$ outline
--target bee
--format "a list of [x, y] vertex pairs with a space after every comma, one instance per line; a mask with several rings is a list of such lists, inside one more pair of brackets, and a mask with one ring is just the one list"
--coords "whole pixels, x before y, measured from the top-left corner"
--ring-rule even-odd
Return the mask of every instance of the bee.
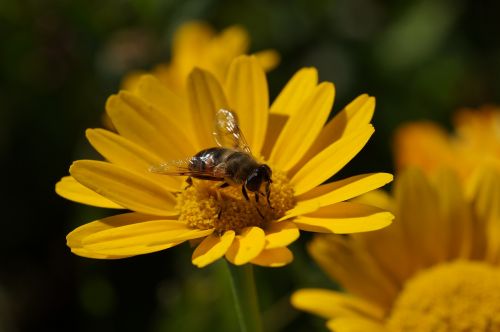
[[[268, 165], [258, 163], [252, 154], [240, 128], [236, 113], [225, 109], [221, 109], [216, 112], [213, 136], [217, 146], [202, 150], [191, 157], [184, 160], [174, 160], [155, 166], [150, 167], [150, 172], [168, 175], [183, 176], [188, 176], [188, 185], [192, 185], [192, 178], [221, 182], [220, 188], [231, 186], [241, 186], [242, 195], [249, 202], [249, 192], [253, 193], [257, 204], [260, 195], [265, 196], [269, 207], [271, 207], [270, 198], [270, 186], [272, 182], [272, 170]], [[259, 214], [263, 217], [261, 213], [257, 208]]]

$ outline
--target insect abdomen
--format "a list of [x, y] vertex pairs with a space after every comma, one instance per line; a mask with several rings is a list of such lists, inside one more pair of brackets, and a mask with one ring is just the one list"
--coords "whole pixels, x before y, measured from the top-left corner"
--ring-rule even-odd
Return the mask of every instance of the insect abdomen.
[[190, 160], [189, 169], [193, 171], [202, 172], [209, 172], [212, 170], [224, 160], [226, 155], [230, 152], [232, 152], [227, 149], [219, 148], [212, 148], [206, 149], [199, 152]]
[[231, 184], [239, 184], [243, 183], [252, 170], [256, 168], [258, 165], [251, 156], [246, 153], [225, 148], [215, 147], [200, 151], [190, 160], [189, 169], [195, 173], [214, 174], [210, 176], [203, 176], [191, 175], [194, 177], [202, 179], [220, 180], [224, 180]]

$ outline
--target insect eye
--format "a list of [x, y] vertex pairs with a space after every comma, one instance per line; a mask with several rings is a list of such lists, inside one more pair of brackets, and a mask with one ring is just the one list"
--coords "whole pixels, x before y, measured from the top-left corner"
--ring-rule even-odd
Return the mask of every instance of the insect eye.
[[246, 180], [245, 186], [249, 191], [254, 192], [258, 191], [262, 182], [262, 178], [260, 172], [257, 171], [259, 170], [255, 170], [252, 174], [250, 174]]
[[264, 164], [259, 167], [263, 169], [262, 170], [263, 174], [266, 179], [266, 181], [271, 181], [271, 179], [272, 171], [270, 167]]

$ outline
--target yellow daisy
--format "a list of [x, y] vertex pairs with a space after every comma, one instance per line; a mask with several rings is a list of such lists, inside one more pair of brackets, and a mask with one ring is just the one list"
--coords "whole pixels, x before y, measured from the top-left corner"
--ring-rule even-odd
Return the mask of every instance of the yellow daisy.
[[[77, 228], [67, 236], [67, 244], [75, 254], [88, 257], [109, 259], [127, 257], [166, 249], [188, 240], [201, 241], [194, 251], [192, 262], [201, 268], [224, 256], [235, 265], [250, 263], [267, 266], [279, 266], [289, 263], [293, 257], [287, 246], [299, 237], [299, 230], [332, 233], [350, 233], [379, 229], [391, 223], [393, 215], [383, 210], [347, 200], [382, 186], [392, 180], [392, 175], [384, 173], [364, 174], [321, 185], [344, 166], [360, 151], [374, 131], [370, 123], [375, 105], [374, 97], [362, 94], [325, 125], [333, 103], [335, 86], [328, 82], [319, 83], [315, 68], [305, 68], [296, 73], [269, 108], [267, 81], [264, 71], [254, 56], [240, 56], [232, 62], [223, 85], [209, 71], [194, 69], [187, 79], [187, 100], [178, 97], [151, 75], [143, 76], [134, 92], [122, 91], [107, 100], [106, 110], [118, 133], [100, 129], [88, 129], [86, 135], [91, 144], [107, 161], [82, 160], [74, 162], [70, 169], [71, 177], [65, 177], [56, 186], [57, 193], [70, 200], [100, 207], [127, 209], [131, 212], [95, 221]], [[266, 202], [244, 199], [241, 186], [218, 188], [221, 183], [196, 179], [192, 186], [186, 186], [185, 177], [161, 175], [150, 172], [150, 166], [190, 157], [203, 149], [216, 146], [212, 136], [215, 112], [220, 109], [232, 109], [238, 114], [241, 128], [255, 157], [272, 168], [272, 179], [270, 201], [272, 208]]]
[[454, 172], [442, 172], [430, 181], [420, 170], [408, 169], [396, 178], [394, 197], [390, 197], [380, 191], [366, 194], [361, 201], [392, 209], [396, 216], [392, 225], [380, 231], [349, 236], [318, 236], [310, 243], [309, 251], [324, 270], [350, 294], [321, 289], [302, 289], [293, 294], [292, 302], [295, 307], [329, 319], [327, 325], [331, 330], [340, 331], [500, 331], [500, 173], [493, 166], [477, 171], [464, 186]]
[[[210, 72], [222, 82], [232, 60], [240, 55], [247, 54], [249, 50], [250, 39], [246, 30], [240, 26], [230, 26], [217, 34], [209, 24], [197, 21], [191, 21], [181, 25], [176, 31], [173, 38], [171, 58], [170, 62], [158, 65], [150, 72], [172, 91], [183, 95], [187, 78], [192, 69], [196, 67], [204, 69]], [[264, 50], [254, 54], [265, 71], [273, 69], [279, 62], [279, 54], [273, 50]], [[126, 76], [122, 84], [124, 90], [133, 90], [145, 72], [141, 71], [135, 71]]]
[[429, 174], [433, 173], [443, 167], [452, 168], [463, 178], [471, 174], [477, 166], [486, 162], [496, 164], [500, 170], [500, 112], [498, 108], [486, 106], [478, 110], [466, 109], [458, 111], [454, 119], [455, 133], [450, 135], [442, 128], [432, 122], [420, 122], [410, 123], [397, 130], [394, 143], [396, 165], [399, 170], [412, 165], [420, 167]]

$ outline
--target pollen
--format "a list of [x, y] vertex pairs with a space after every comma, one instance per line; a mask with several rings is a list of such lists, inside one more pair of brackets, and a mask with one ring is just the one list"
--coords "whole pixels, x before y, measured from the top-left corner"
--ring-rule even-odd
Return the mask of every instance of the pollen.
[[500, 268], [479, 262], [456, 261], [452, 263], [438, 265], [428, 270], [424, 270], [406, 283], [402, 292], [395, 302], [390, 316], [387, 321], [387, 325], [390, 331], [493, 331], [500, 331]]
[[270, 207], [265, 196], [260, 195], [257, 202], [254, 193], [248, 192], [249, 200], [245, 199], [242, 193], [241, 185], [230, 186], [225, 188], [220, 188], [220, 182], [193, 179], [193, 183], [177, 196], [177, 208], [180, 212], [179, 220], [187, 223], [189, 227], [197, 229], [206, 229], [215, 228], [216, 232], [222, 233], [228, 230], [241, 231], [244, 227], [255, 226], [264, 228], [266, 224], [283, 216], [285, 212], [295, 206], [294, 191], [285, 174], [279, 171], [273, 170], [272, 182], [270, 188]]

